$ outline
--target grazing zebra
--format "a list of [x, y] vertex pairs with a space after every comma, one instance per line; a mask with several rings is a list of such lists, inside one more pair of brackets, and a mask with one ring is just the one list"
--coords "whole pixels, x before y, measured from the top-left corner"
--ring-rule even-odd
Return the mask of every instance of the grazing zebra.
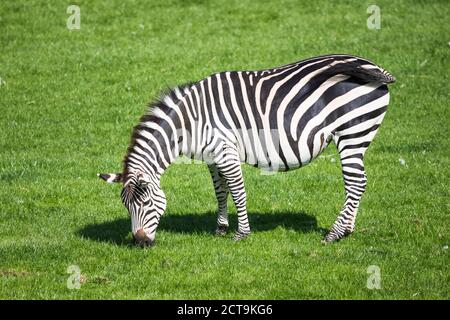
[[206, 161], [211, 174], [218, 203], [217, 234], [224, 235], [228, 229], [227, 198], [230, 192], [237, 209], [238, 227], [234, 240], [240, 240], [251, 233], [246, 208], [246, 195], [241, 167], [241, 161], [269, 171], [286, 171], [304, 166], [317, 157], [333, 139], [340, 155], [346, 195], [343, 207], [336, 221], [323, 241], [328, 242], [340, 239], [354, 231], [356, 213], [367, 182], [363, 158], [385, 115], [389, 99], [387, 84], [396, 81], [391, 74], [366, 59], [350, 55], [337, 54], [317, 57], [271, 69], [256, 71], [235, 71], [216, 73], [200, 81], [179, 86], [172, 89], [151, 105], [134, 130], [124, 162], [123, 172], [118, 174], [97, 174], [108, 182], [120, 182], [124, 185], [120, 196], [131, 217], [133, 237], [138, 245], [151, 245], [154, 241], [157, 227], [166, 207], [166, 198], [160, 186], [160, 178], [168, 166], [180, 155], [195, 159]]

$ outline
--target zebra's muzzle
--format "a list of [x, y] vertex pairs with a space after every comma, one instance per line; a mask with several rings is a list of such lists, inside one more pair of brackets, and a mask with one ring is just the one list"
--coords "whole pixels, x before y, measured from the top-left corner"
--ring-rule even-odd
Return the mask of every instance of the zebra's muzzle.
[[143, 229], [139, 229], [133, 236], [134, 240], [136, 245], [143, 247], [149, 247], [153, 245], [154, 243], [146, 234]]

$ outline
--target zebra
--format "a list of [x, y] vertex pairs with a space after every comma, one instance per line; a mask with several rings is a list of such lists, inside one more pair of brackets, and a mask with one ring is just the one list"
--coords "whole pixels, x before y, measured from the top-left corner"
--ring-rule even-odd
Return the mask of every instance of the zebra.
[[353, 232], [360, 200], [365, 190], [367, 181], [363, 160], [365, 152], [376, 134], [387, 110], [389, 94], [387, 85], [396, 81], [390, 73], [366, 59], [348, 54], [333, 54], [315, 57], [274, 68], [256, 71], [230, 71], [215, 73], [199, 81], [171, 88], [149, 105], [148, 109], [134, 128], [121, 173], [102, 173], [97, 176], [110, 183], [122, 183], [121, 199], [130, 214], [132, 234], [136, 244], [142, 246], [154, 245], [157, 226], [166, 208], [166, 198], [160, 184], [162, 173], [181, 155], [192, 159], [205, 161], [211, 175], [218, 206], [216, 235], [225, 235], [228, 231], [227, 197], [230, 193], [237, 210], [238, 226], [233, 239], [240, 240], [250, 235], [250, 226], [247, 214], [246, 198], [241, 163], [246, 163], [270, 172], [287, 171], [305, 166], [314, 159], [333, 141], [339, 154], [345, 188], [345, 201], [337, 219], [323, 239], [325, 243], [339, 240]]

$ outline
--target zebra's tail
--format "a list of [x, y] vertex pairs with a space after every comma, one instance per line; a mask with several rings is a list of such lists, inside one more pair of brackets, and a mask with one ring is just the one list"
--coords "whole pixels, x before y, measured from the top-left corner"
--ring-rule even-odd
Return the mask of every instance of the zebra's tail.
[[366, 81], [372, 81], [379, 82], [387, 84], [393, 83], [397, 80], [392, 74], [380, 67], [368, 61], [357, 60], [343, 63], [338, 63], [330, 66], [330, 68], [325, 72], [332, 74], [343, 74], [360, 79]]

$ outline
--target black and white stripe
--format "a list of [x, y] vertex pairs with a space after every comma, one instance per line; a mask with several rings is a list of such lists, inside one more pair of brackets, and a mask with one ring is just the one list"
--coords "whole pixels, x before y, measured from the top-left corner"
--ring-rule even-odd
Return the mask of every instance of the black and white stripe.
[[239, 224], [235, 239], [240, 239], [251, 233], [246, 208], [246, 196], [240, 163], [244, 162], [269, 171], [286, 171], [304, 166], [318, 156], [332, 139], [336, 145], [340, 154], [345, 186], [346, 198], [342, 211], [324, 241], [337, 240], [353, 231], [358, 206], [366, 185], [366, 177], [363, 160], [365, 152], [373, 139], [385, 115], [389, 99], [387, 84], [396, 81], [391, 74], [366, 59], [349, 55], [325, 55], [267, 70], [220, 72], [199, 81], [174, 88], [152, 105], [136, 127], [124, 163], [124, 171], [119, 179], [124, 183], [123, 199], [132, 216], [133, 234], [141, 230], [153, 241], [158, 223], [165, 207], [165, 198], [159, 184], [160, 178], [166, 168], [180, 155], [208, 162], [219, 206], [217, 234], [225, 234], [228, 226], [227, 197], [230, 193], [237, 208]]

